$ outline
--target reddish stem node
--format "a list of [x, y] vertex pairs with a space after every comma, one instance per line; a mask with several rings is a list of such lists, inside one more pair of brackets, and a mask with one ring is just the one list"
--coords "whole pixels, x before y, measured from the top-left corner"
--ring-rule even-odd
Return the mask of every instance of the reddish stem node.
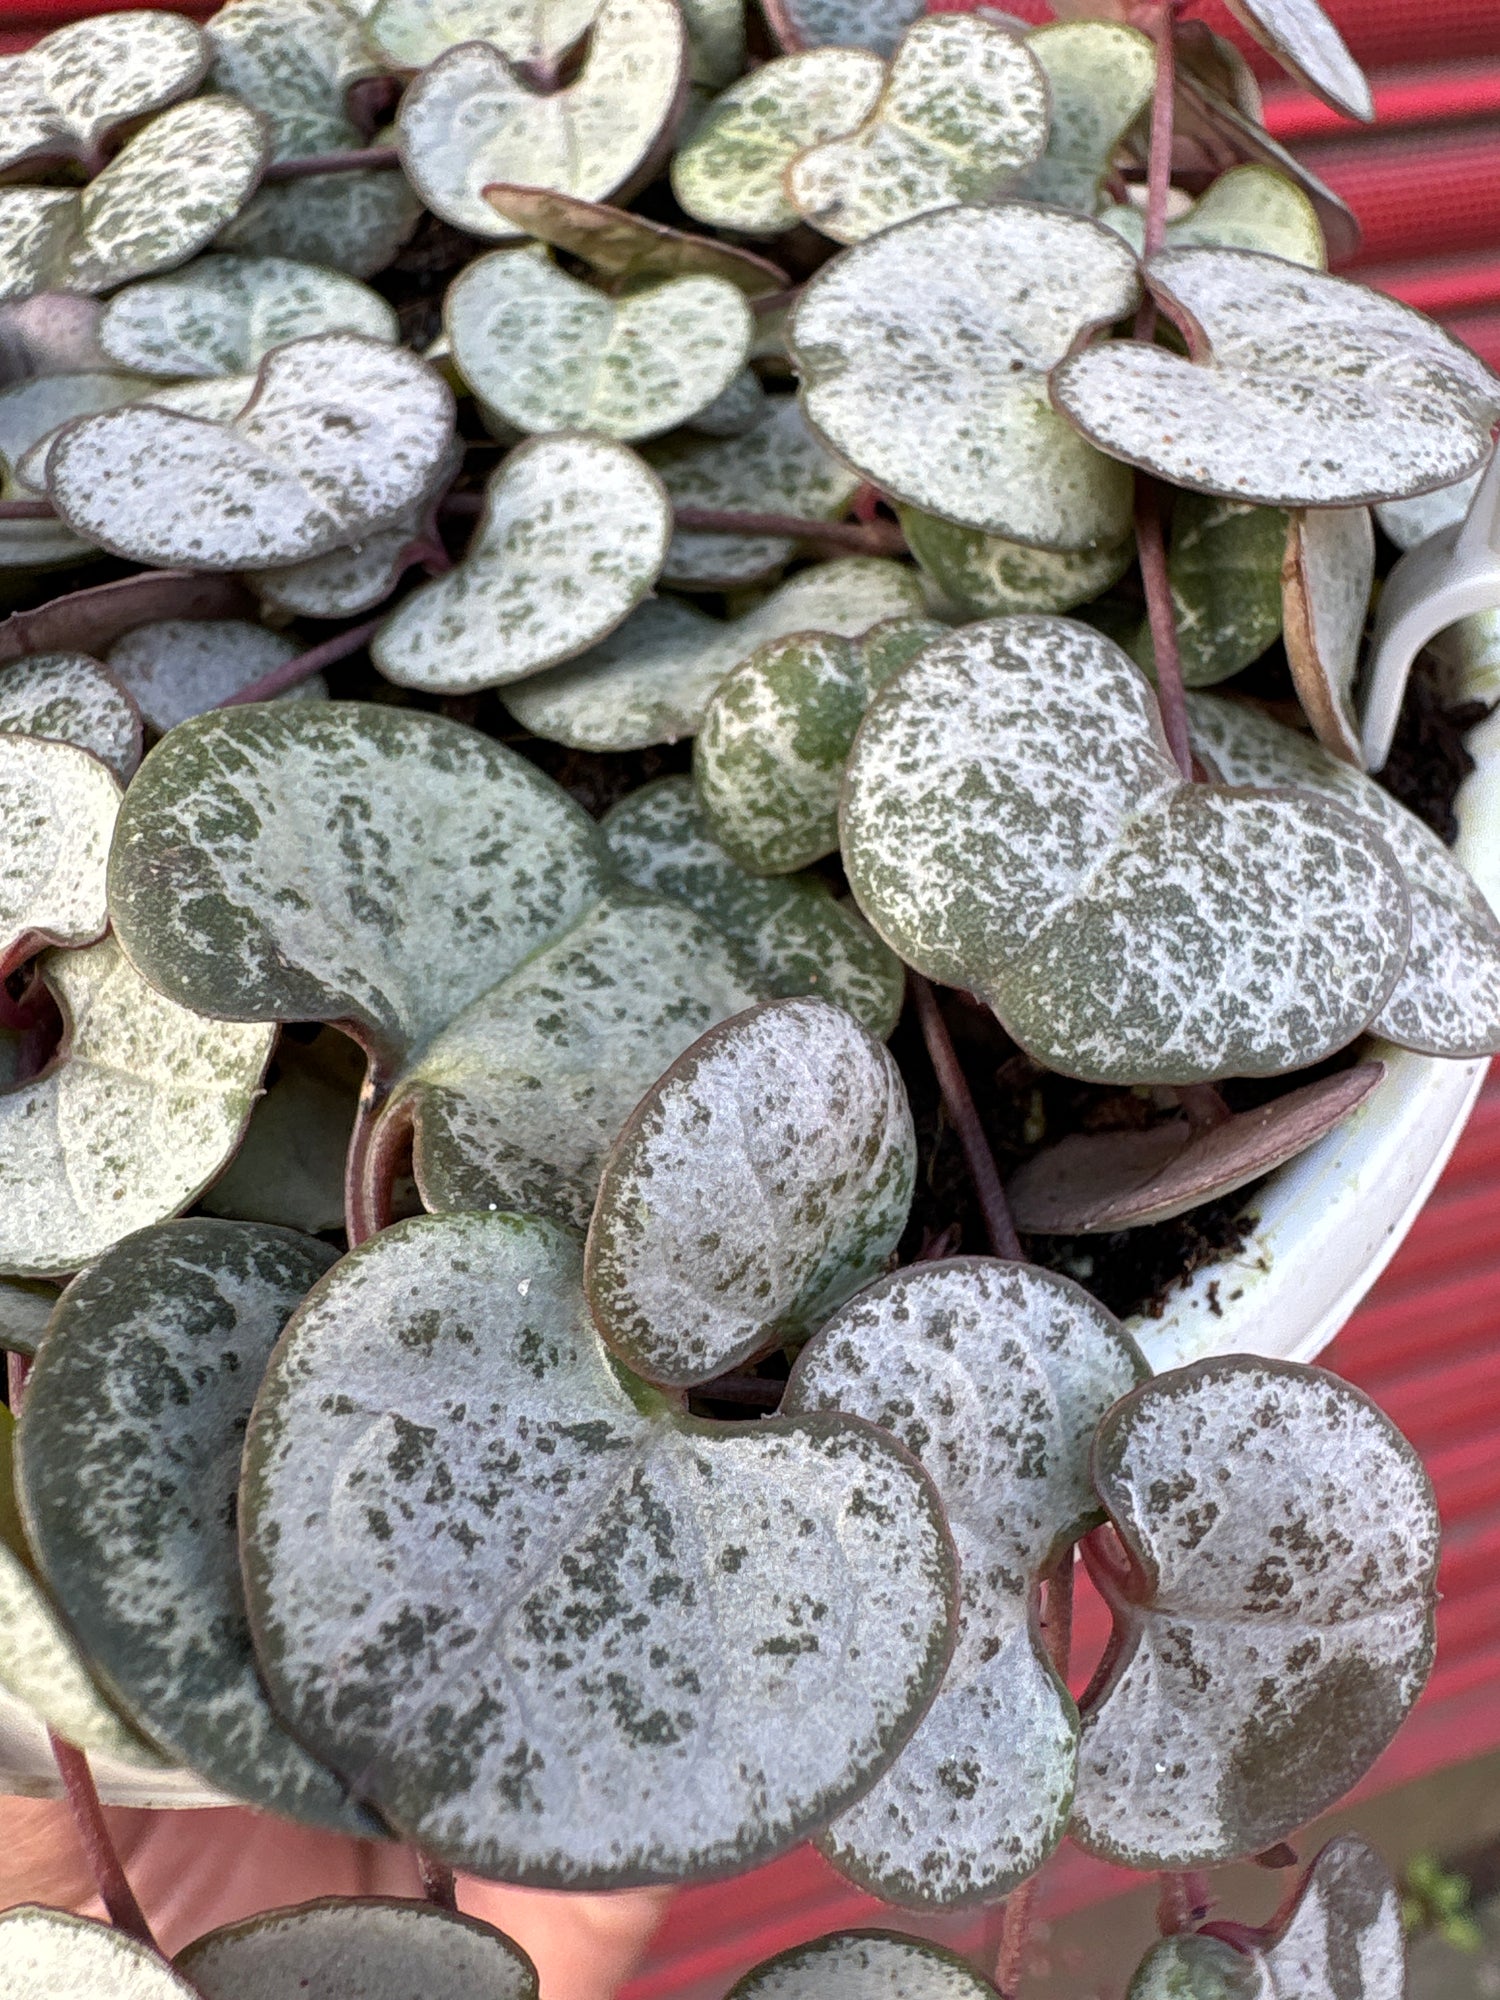
[[382, 613], [344, 631], [307, 652], [294, 657], [226, 699], [222, 706], [243, 705], [271, 699], [301, 684], [321, 669], [361, 650], [382, 624], [387, 614]]
[[417, 1857], [420, 1878], [424, 1897], [428, 1903], [445, 1910], [457, 1912], [456, 1883], [454, 1871], [449, 1865], [418, 1850]]
[[50, 1743], [78, 1836], [102, 1901], [114, 1927], [157, 1953], [161, 1951], [132, 1889], [114, 1845], [86, 1756], [49, 1730]]
[[999, 1257], [1021, 1262], [1023, 1255], [995, 1160], [977, 1113], [968, 1083], [955, 1051], [932, 984], [919, 974], [911, 973], [911, 985], [926, 1048], [938, 1082], [945, 1110], [958, 1136], [978, 1196], [992, 1253]]

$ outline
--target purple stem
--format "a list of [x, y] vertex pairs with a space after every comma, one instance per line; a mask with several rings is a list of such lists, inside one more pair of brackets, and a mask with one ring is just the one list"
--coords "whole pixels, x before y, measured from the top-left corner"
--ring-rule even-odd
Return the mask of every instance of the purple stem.
[[968, 1082], [956, 1054], [934, 990], [925, 978], [913, 971], [911, 985], [926, 1048], [938, 1082], [944, 1108], [958, 1136], [978, 1197], [993, 1255], [1019, 1262], [1024, 1257], [995, 1160], [977, 1113]]
[[263, 183], [284, 182], [314, 176], [399, 167], [401, 158], [396, 148], [386, 145], [293, 158], [273, 163], [265, 169]]
[[113, 1927], [155, 1952], [161, 1951], [132, 1889], [114, 1845], [86, 1756], [49, 1730], [51, 1747], [78, 1836]]
[[226, 699], [220, 706], [244, 705], [271, 699], [301, 684], [321, 669], [361, 650], [385, 620], [386, 612], [382, 613], [336, 635], [320, 645], [285, 662]]

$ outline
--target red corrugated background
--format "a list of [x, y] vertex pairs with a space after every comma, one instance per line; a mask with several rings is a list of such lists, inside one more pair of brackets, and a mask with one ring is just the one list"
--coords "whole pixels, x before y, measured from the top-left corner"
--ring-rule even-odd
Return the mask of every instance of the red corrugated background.
[[[1369, 1793], [1500, 1747], [1500, 1213], [1500, 1084], [1491, 1082], [1433, 1200], [1375, 1292], [1324, 1359], [1378, 1400], [1418, 1447], [1435, 1480], [1445, 1528], [1437, 1666], [1414, 1716], [1361, 1789]], [[1380, 119], [1373, 131], [1353, 124], [1286, 83], [1216, 0], [1191, 10], [1240, 44], [1266, 83], [1269, 128], [1348, 201], [1363, 225], [1364, 243], [1351, 271], [1442, 319], [1494, 366], [1500, 367], [1500, 0], [1323, 0], [1371, 76]], [[852, 1890], [805, 1848], [734, 1883], [683, 1892], [626, 2000], [659, 2000], [667, 1994], [716, 1994], [760, 1956], [848, 1923], [909, 1922]], [[1057, 1917], [1139, 1881], [1066, 1848], [1042, 1878], [1039, 1914]], [[108, 8], [99, 0], [0, 0], [0, 51], [21, 46], [51, 25]], [[1103, 1641], [1103, 1608], [1083, 1595], [1077, 1644], [1081, 1674]], [[991, 1918], [942, 1928], [958, 1948], [977, 1946]], [[1047, 19], [1045, 0], [999, 0], [1011, 11]]]

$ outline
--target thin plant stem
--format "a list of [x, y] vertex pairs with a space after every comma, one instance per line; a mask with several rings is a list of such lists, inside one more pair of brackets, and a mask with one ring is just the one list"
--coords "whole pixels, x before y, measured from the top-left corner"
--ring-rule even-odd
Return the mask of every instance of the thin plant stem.
[[1158, 1929], [1163, 1936], [1173, 1936], [1193, 1929], [1210, 1908], [1211, 1896], [1207, 1875], [1200, 1871], [1163, 1871], [1159, 1877], [1160, 1889], [1157, 1913]]
[[50, 1744], [78, 1836], [105, 1908], [114, 1927], [157, 1953], [161, 1951], [132, 1889], [114, 1844], [86, 1756], [49, 1730]]
[[1018, 1261], [1024, 1257], [995, 1160], [977, 1113], [968, 1083], [955, 1051], [932, 985], [919, 974], [911, 973], [911, 984], [923, 1038], [937, 1079], [945, 1111], [958, 1136], [978, 1196], [992, 1252], [998, 1257]]
[[[1002, 2000], [1015, 2000], [1025, 1966], [1033, 1916], [1037, 1878], [1035, 1874], [1012, 1891], [1004, 1906], [994, 1981]], [[1059, 1559], [1045, 1580], [1043, 1631], [1049, 1659], [1066, 1686], [1071, 1658], [1075, 1561], [1071, 1546]]]
[[362, 1089], [346, 1163], [345, 1189], [346, 1229], [350, 1249], [359, 1247], [389, 1225], [392, 1219], [392, 1197], [397, 1174], [403, 1161], [409, 1157], [413, 1131], [413, 1114], [409, 1107], [382, 1120], [380, 1115], [388, 1092], [388, 1081], [371, 1076]]
[[398, 149], [388, 146], [377, 146], [287, 159], [268, 166], [262, 178], [265, 183], [282, 182], [317, 176], [376, 169], [388, 169], [401, 165]]
[[56, 511], [51, 502], [45, 499], [0, 501], [0, 520], [39, 520], [56, 518]]
[[320, 645], [285, 662], [227, 698], [221, 706], [243, 705], [271, 699], [301, 684], [321, 669], [361, 650], [382, 624], [388, 614], [384, 612], [340, 633]]
[[26, 1381], [30, 1371], [31, 1363], [29, 1356], [10, 1350], [6, 1355], [7, 1371], [7, 1401], [13, 1419], [19, 1414]]
[[786, 514], [680, 506], [675, 509], [675, 526], [686, 531], [731, 534], [769, 534], [796, 539], [820, 541], [862, 553], [878, 555], [901, 555], [908, 547], [900, 527], [893, 522], [874, 520], [867, 523], [826, 521]]
[[424, 1898], [429, 1904], [448, 1911], [457, 1911], [456, 1884], [454, 1871], [449, 1865], [418, 1850], [417, 1857], [419, 1872]]
[[[1172, 0], [1159, 0], [1152, 27], [1157, 60], [1150, 129], [1148, 176], [1143, 256], [1147, 261], [1161, 250], [1165, 242], [1174, 134], [1175, 66], [1174, 17], [1176, 10]], [[1153, 309], [1143, 304], [1142, 312]]]

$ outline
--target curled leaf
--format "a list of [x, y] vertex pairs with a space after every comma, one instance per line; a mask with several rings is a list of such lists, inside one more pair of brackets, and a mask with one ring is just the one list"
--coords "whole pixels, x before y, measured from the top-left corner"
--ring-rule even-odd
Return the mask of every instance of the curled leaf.
[[514, 1216], [463, 1214], [400, 1223], [342, 1260], [291, 1323], [273, 1359], [247, 1435], [244, 1519], [249, 1591], [259, 1656], [276, 1706], [315, 1753], [360, 1780], [386, 1817], [426, 1851], [507, 1881], [575, 1888], [673, 1880], [744, 1867], [782, 1851], [865, 1787], [896, 1753], [942, 1672], [951, 1630], [952, 1560], [935, 1494], [908, 1454], [868, 1426], [838, 1417], [713, 1426], [678, 1414], [642, 1386], [627, 1394], [587, 1320], [576, 1240], [549, 1223]]
[[1150, 36], [1114, 20], [1055, 21], [1027, 35], [1026, 45], [1045, 75], [1051, 110], [1045, 150], [1016, 192], [1031, 200], [1052, 203], [1093, 217], [1100, 207], [1100, 191], [1122, 141], [1151, 98], [1157, 66]]
[[[950, 520], [1034, 546], [1075, 551], [1119, 544], [1130, 527], [1131, 481], [1060, 418], [1047, 401], [1047, 374], [1087, 330], [1129, 312], [1137, 296], [1136, 260], [1113, 233], [1082, 217], [1013, 201], [988, 207], [951, 207], [885, 231], [828, 263], [810, 280], [792, 317], [790, 341], [802, 379], [804, 408], [813, 427], [840, 457], [895, 499]], [[905, 366], [893, 371], [884, 357], [901, 351]]]
[[1483, 474], [1482, 469], [1459, 481], [1408, 500], [1385, 502], [1375, 508], [1375, 516], [1382, 530], [1399, 549], [1406, 551], [1429, 539], [1446, 528], [1455, 527], [1465, 520]]
[[1316, 0], [1229, 0], [1231, 14], [1301, 83], [1336, 110], [1356, 119], [1372, 121], [1376, 113], [1369, 85], [1334, 24]]
[[[864, 1418], [899, 1438], [924, 1464], [937, 1486], [957, 1549], [962, 1583], [958, 1645], [936, 1699], [893, 1767], [818, 1839], [840, 1872], [887, 1901], [931, 1907], [992, 1900], [1035, 1872], [1062, 1838], [1073, 1789], [1078, 1717], [1044, 1649], [1031, 1604], [1038, 1576], [1099, 1514], [1088, 1476], [1088, 1448], [1099, 1418], [1148, 1373], [1140, 1353], [1110, 1314], [1073, 1282], [1037, 1267], [967, 1257], [912, 1267], [881, 1278], [842, 1307], [804, 1349], [793, 1369], [782, 1412], [836, 1411]], [[984, 1754], [995, 1741], [1007, 1745], [1003, 1759]]]
[[201, 32], [192, 22], [167, 11], [139, 9], [76, 21], [34, 41], [29, 48], [0, 62], [0, 168], [8, 168], [23, 160], [73, 156], [97, 167], [103, 141], [120, 126], [145, 117], [191, 91], [204, 77], [210, 57]]
[[975, 617], [1026, 611], [1063, 612], [1100, 594], [1124, 575], [1134, 555], [1133, 536], [1086, 551], [1068, 552], [1034, 548], [953, 523], [909, 507], [896, 508], [911, 553], [948, 599], [967, 615]]
[[783, 291], [790, 283], [784, 271], [767, 260], [727, 242], [674, 229], [638, 214], [549, 189], [499, 183], [484, 188], [484, 198], [504, 220], [526, 235], [584, 260], [600, 277], [622, 286], [688, 276], [710, 276], [726, 280], [752, 299]]
[[[215, 708], [297, 654], [297, 645], [285, 636], [244, 620], [204, 618], [155, 621], [135, 627], [109, 648], [108, 665], [136, 702], [149, 728], [162, 735], [190, 716]], [[326, 695], [326, 683], [316, 675], [288, 692], [284, 699], [317, 698]]]
[[101, 937], [109, 921], [105, 895], [105, 867], [122, 791], [118, 779], [98, 757], [73, 743], [12, 733], [0, 727], [0, 805], [6, 830], [6, 848], [0, 870], [0, 976], [7, 974], [45, 945], [80, 947]]
[[1336, 756], [1357, 765], [1363, 762], [1353, 691], [1374, 578], [1375, 550], [1373, 527], [1367, 508], [1298, 511], [1291, 519], [1282, 573], [1286, 648], [1294, 684], [1319, 741]]
[[1318, 1368], [1234, 1355], [1159, 1375], [1119, 1403], [1101, 1423], [1094, 1450], [1094, 1479], [1129, 1559], [1128, 1570], [1097, 1569], [1117, 1624], [1113, 1660], [1087, 1701], [1071, 1837], [1089, 1851], [1137, 1867], [1177, 1869], [1257, 1853], [1315, 1817], [1345, 1793], [1388, 1743], [1425, 1681], [1431, 1662], [1439, 1522], [1429, 1482], [1412, 1447], [1363, 1394]]
[[124, 785], [140, 761], [142, 745], [142, 714], [118, 677], [100, 662], [82, 653], [53, 653], [23, 659], [0, 674], [0, 732], [70, 743], [100, 759]]

